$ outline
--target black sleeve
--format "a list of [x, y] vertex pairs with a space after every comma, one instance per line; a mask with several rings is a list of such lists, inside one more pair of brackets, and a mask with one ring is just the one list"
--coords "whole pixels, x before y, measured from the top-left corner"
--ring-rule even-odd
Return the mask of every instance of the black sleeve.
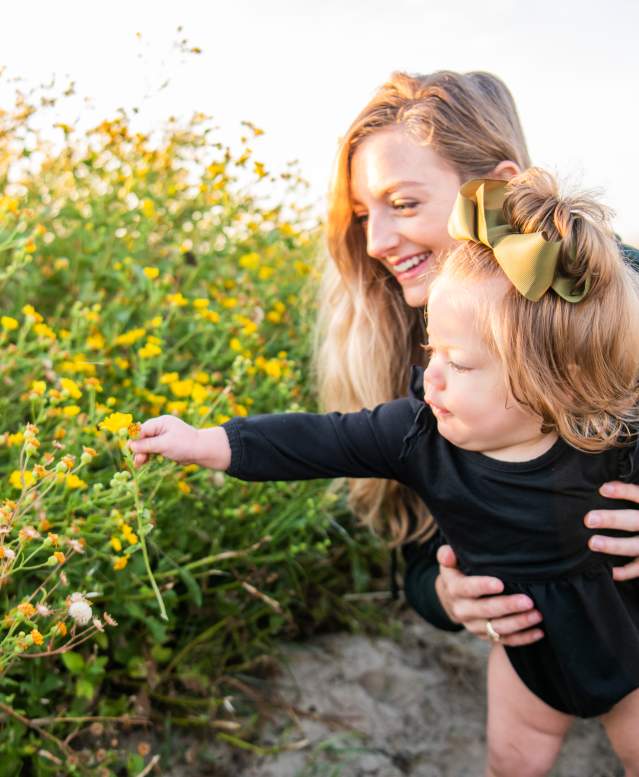
[[227, 473], [242, 480], [255, 481], [277, 480], [282, 481], [342, 477], [370, 477], [391, 479], [406, 482], [405, 467], [398, 463], [404, 440], [415, 417], [415, 400], [400, 399], [379, 406], [372, 411], [366, 410], [350, 414], [331, 413], [323, 415], [304, 413], [271, 414], [246, 418], [235, 418], [223, 425], [229, 439], [232, 457]]
[[435, 588], [435, 582], [439, 572], [439, 567], [436, 557], [437, 550], [445, 541], [438, 529], [433, 537], [423, 543], [411, 542], [401, 547], [405, 562], [404, 589], [407, 602], [412, 606], [419, 615], [436, 628], [448, 631], [461, 631], [464, 627], [460, 624], [451, 621], [441, 604]]

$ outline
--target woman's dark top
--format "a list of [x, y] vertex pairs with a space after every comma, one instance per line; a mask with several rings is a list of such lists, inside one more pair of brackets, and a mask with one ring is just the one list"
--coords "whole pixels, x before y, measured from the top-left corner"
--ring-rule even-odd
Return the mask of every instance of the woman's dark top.
[[446, 541], [454, 548], [463, 573], [496, 575], [504, 581], [506, 593], [527, 593], [544, 617], [545, 639], [528, 646], [506, 649], [512, 665], [529, 688], [550, 705], [568, 713], [585, 717], [602, 714], [639, 685], [639, 582], [614, 583], [610, 567], [627, 559], [592, 553], [586, 544], [591, 533], [581, 519], [588, 510], [605, 507], [628, 508], [629, 502], [602, 499], [597, 490], [603, 482], [621, 478], [639, 480], [633, 448], [616, 448], [597, 454], [583, 454], [559, 439], [548, 452], [529, 462], [504, 462], [455, 447], [438, 434], [436, 420], [423, 400], [423, 370], [414, 367], [411, 383], [411, 396], [356, 413], [319, 415], [295, 413], [235, 419], [224, 424], [233, 456], [227, 473], [245, 480], [293, 480], [340, 477], [376, 477], [396, 480], [412, 488], [428, 505]]

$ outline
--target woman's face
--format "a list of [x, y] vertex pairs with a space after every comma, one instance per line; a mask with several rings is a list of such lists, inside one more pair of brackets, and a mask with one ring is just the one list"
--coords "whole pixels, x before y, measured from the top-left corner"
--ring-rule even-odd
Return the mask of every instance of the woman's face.
[[447, 232], [447, 224], [461, 181], [453, 167], [429, 147], [420, 143], [402, 128], [394, 127], [376, 132], [364, 140], [355, 152], [351, 164], [351, 196], [353, 211], [364, 231], [368, 254], [383, 263], [400, 284], [407, 304], [412, 307], [419, 307], [425, 304], [437, 257], [454, 243]]

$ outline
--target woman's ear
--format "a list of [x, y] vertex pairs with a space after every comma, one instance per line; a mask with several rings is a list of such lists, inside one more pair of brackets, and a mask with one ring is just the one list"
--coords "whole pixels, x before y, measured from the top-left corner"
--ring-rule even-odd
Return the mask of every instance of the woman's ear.
[[493, 169], [488, 177], [503, 180], [508, 180], [521, 172], [519, 166], [511, 160], [505, 160], [501, 162]]

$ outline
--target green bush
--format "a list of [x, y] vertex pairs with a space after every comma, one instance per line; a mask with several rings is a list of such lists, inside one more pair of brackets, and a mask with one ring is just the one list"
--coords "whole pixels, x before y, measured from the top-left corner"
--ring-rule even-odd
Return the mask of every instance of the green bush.
[[[172, 719], [209, 728], [239, 743], [250, 737], [255, 710], [238, 689], [267, 666], [276, 638], [302, 635], [341, 624], [355, 625], [373, 614], [341, 597], [346, 590], [366, 590], [381, 552], [373, 538], [335, 520], [346, 515], [341, 499], [326, 492], [326, 483], [244, 484], [217, 473], [160, 461], [135, 472], [125, 445], [138, 420], [170, 411], [197, 425], [209, 425], [239, 414], [313, 408], [308, 363], [318, 232], [303, 206], [303, 183], [294, 171], [272, 176], [250, 151], [261, 131], [249, 124], [236, 152], [216, 142], [210, 120], [198, 114], [183, 127], [172, 119], [155, 138], [133, 132], [124, 114], [83, 133], [60, 123], [58, 144], [46, 141], [34, 128], [35, 108], [18, 98], [15, 109], [0, 116], [0, 349], [0, 727], [1, 775], [18, 774], [23, 767], [38, 775], [138, 773], [146, 761], [109, 745], [117, 723]], [[222, 702], [230, 692], [241, 697], [234, 708]]]

